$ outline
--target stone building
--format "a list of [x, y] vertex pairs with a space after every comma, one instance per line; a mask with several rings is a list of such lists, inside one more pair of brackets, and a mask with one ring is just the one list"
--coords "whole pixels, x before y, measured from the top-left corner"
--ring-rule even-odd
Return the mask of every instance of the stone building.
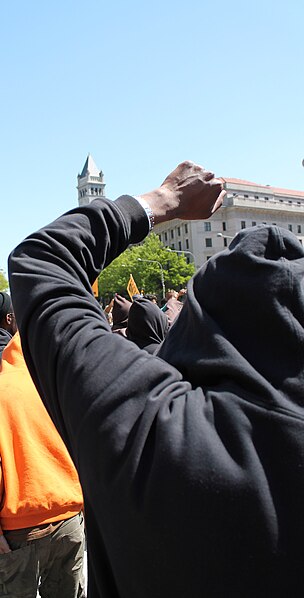
[[211, 256], [226, 247], [239, 230], [260, 224], [275, 224], [291, 231], [303, 242], [304, 238], [304, 192], [261, 185], [251, 182], [227, 177], [225, 181], [225, 188], [227, 192], [222, 208], [215, 213], [208, 221], [188, 221], [176, 220], [155, 226], [154, 231], [166, 246], [177, 252], [184, 252], [188, 261], [194, 261], [197, 268], [201, 265]]

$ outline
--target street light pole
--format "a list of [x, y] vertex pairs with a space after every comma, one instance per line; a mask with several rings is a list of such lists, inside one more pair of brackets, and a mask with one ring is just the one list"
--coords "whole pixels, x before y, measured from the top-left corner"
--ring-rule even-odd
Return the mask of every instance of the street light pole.
[[177, 250], [169, 248], [166, 248], [166, 251], [171, 252], [182, 253], [191, 255], [193, 260], [194, 266], [195, 264], [195, 259], [194, 255], [191, 251], [187, 250]]
[[151, 260], [139, 258], [138, 259], [137, 257], [138, 261], [145, 262], [155, 263], [159, 266], [161, 274], [162, 293], [162, 297], [165, 298], [165, 286], [163, 270], [161, 263], [156, 260]]
[[235, 235], [233, 236], [226, 235], [221, 233], [220, 231], [218, 234], [217, 232], [217, 237], [220, 237], [226, 239], [224, 238], [229, 239], [234, 239]]

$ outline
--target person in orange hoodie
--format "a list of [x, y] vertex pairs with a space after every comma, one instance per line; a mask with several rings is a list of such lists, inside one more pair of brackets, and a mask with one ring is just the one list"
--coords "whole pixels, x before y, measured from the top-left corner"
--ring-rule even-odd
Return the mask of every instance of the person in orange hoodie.
[[35, 597], [38, 589], [41, 597], [80, 598], [86, 596], [83, 569], [84, 546], [85, 540], [82, 510], [83, 504], [82, 492], [76, 470], [65, 446], [46, 410], [32, 381], [23, 357], [18, 331], [3, 351], [0, 373], [0, 420], [1, 424], [0, 447], [0, 595]]

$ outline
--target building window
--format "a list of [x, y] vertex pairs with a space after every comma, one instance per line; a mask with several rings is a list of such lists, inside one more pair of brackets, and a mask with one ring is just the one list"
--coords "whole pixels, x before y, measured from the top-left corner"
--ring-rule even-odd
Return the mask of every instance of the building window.
[[179, 237], [181, 233], [180, 228], [179, 226], [177, 229], [177, 233]]
[[188, 231], [188, 224], [183, 225], [185, 226], [185, 232], [187, 235]]
[[165, 241], [167, 241], [167, 231], [166, 233], [165, 231], [164, 236]]
[[205, 241], [206, 247], [212, 247], [212, 239], [210, 238], [206, 238]]
[[252, 221], [252, 226], [256, 226], [256, 221]]
[[174, 232], [172, 228], [170, 232], [171, 234], [171, 239], [175, 238], [174, 237]]
[[248, 198], [248, 195], [246, 194], [244, 194], [244, 198]]
[[260, 196], [256, 195], [253, 197], [257, 200], [260, 198], [258, 197]]
[[204, 231], [206, 232], [210, 232], [211, 230], [211, 223], [209, 222], [204, 222]]
[[227, 238], [225, 238], [223, 239], [224, 243], [224, 247], [227, 247], [228, 243], [227, 242]]
[[292, 224], [288, 224], [288, 230], [292, 232], [293, 228], [292, 229]]
[[175, 245], [173, 242], [171, 245], [171, 249], [175, 250], [173, 249], [175, 249]]
[[301, 225], [297, 225], [297, 233], [300, 234], [301, 234]]
[[222, 230], [225, 231], [226, 231], [226, 222], [222, 222]]
[[190, 263], [190, 259], [189, 256], [186, 256], [186, 261], [188, 265]]
[[189, 241], [187, 238], [185, 241], [186, 245], [186, 249], [189, 249]]
[[182, 249], [182, 245], [180, 240], [178, 243], [178, 249], [181, 250]]
[[274, 222], [271, 224], [274, 226], [276, 226], [276, 223]]
[[266, 195], [264, 199], [267, 200], [269, 199]]
[[157, 235], [159, 239], [160, 243], [161, 241], [161, 235], [159, 235], [161, 234]]
[[241, 229], [245, 229], [246, 227], [246, 222], [245, 221], [241, 221]]

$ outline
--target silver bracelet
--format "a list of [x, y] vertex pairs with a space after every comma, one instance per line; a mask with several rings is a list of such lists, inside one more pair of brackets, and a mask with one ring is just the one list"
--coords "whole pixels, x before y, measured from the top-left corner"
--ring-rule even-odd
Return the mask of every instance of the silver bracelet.
[[145, 211], [147, 215], [149, 223], [149, 233], [153, 228], [155, 223], [154, 220], [154, 215], [152, 210], [146, 200], [144, 199], [140, 196], [133, 196], [140, 204]]

